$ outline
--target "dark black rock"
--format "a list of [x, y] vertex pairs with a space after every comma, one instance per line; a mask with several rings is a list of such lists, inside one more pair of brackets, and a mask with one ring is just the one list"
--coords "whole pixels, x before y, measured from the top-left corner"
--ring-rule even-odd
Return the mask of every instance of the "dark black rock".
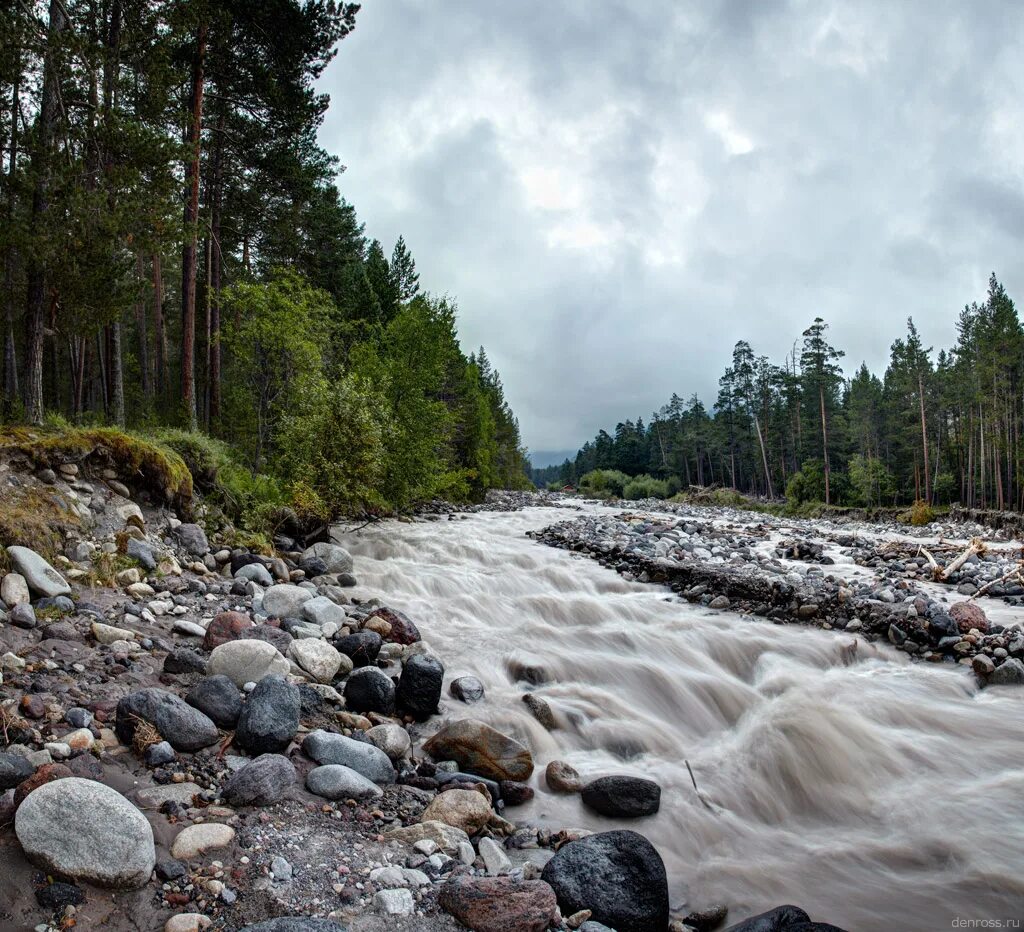
[[260, 806], [273, 804], [279, 801], [294, 784], [296, 780], [295, 767], [287, 757], [279, 754], [263, 754], [233, 773], [224, 785], [221, 794], [225, 801], [232, 805]]
[[590, 909], [594, 920], [622, 932], [664, 932], [668, 927], [669, 905], [666, 870], [660, 855], [647, 839], [635, 832], [623, 830], [595, 834], [563, 845], [544, 868], [541, 876], [555, 891], [563, 915], [569, 915], [583, 909]]
[[163, 881], [171, 881], [179, 879], [185, 876], [186, 872], [186, 866], [183, 862], [173, 859], [159, 861], [155, 866], [155, 871], [159, 879]]
[[10, 623], [16, 627], [24, 629], [32, 629], [36, 627], [37, 621], [34, 609], [29, 603], [20, 603], [13, 606], [10, 610], [7, 619]]
[[264, 623], [245, 630], [242, 639], [253, 639], [265, 641], [273, 645], [282, 655], [287, 656], [289, 646], [293, 639], [290, 634], [278, 627]]
[[316, 690], [305, 684], [299, 684], [298, 688], [300, 696], [300, 715], [304, 718], [318, 714], [323, 710], [324, 704], [324, 699]]
[[205, 714], [220, 727], [226, 729], [234, 728], [238, 721], [242, 708], [242, 697], [237, 688], [230, 678], [224, 675], [207, 676], [197, 683], [186, 696], [186, 702]]
[[949, 614], [942, 612], [937, 612], [928, 619], [928, 630], [933, 642], [937, 643], [944, 638], [951, 637], [955, 637], [959, 642], [960, 638], [960, 632], [957, 622]]
[[351, 659], [355, 668], [374, 665], [383, 643], [379, 634], [373, 631], [364, 630], [336, 639], [333, 643], [337, 650]]
[[230, 562], [232, 577], [236, 574], [240, 568], [247, 565], [254, 564], [258, 564], [266, 566], [267, 560], [259, 555], [247, 552], [236, 552], [231, 555]]
[[269, 675], [260, 680], [244, 704], [239, 718], [235, 738], [236, 743], [251, 754], [275, 753], [285, 750], [298, 730], [300, 715], [300, 698], [298, 688], [279, 675]]
[[597, 779], [584, 786], [581, 792], [582, 800], [587, 806], [604, 815], [612, 817], [633, 818], [651, 815], [657, 812], [660, 806], [661, 789], [659, 785], [653, 781], [633, 776], [606, 776]]
[[424, 721], [437, 711], [443, 684], [444, 666], [437, 658], [423, 654], [416, 654], [404, 662], [395, 698], [397, 707], [419, 721]]
[[749, 918], [729, 927], [725, 932], [788, 932], [798, 926], [805, 926], [810, 923], [809, 915], [798, 907], [790, 905], [783, 905]]
[[395, 709], [395, 686], [392, 680], [378, 668], [368, 666], [353, 671], [347, 678], [344, 689], [344, 695], [347, 709], [354, 712], [376, 712], [386, 715], [392, 715]]
[[211, 719], [176, 695], [157, 688], [146, 688], [130, 694], [120, 700], [117, 706], [115, 731], [120, 741], [126, 744], [131, 744], [139, 718], [150, 722], [161, 736], [178, 751], [195, 751], [213, 744], [219, 740], [218, 729]]
[[61, 910], [70, 905], [76, 906], [85, 902], [86, 898], [84, 891], [80, 888], [72, 884], [60, 882], [53, 882], [35, 891], [37, 901], [43, 908], [55, 911]]
[[457, 678], [450, 683], [449, 691], [452, 697], [466, 703], [472, 703], [483, 700], [485, 692], [482, 682], [474, 676], [463, 676]]
[[164, 673], [177, 674], [202, 673], [206, 671], [206, 659], [194, 649], [180, 647], [173, 650], [165, 657], [163, 668]]
[[299, 567], [305, 574], [307, 578], [311, 579], [315, 577], [327, 574], [328, 570], [326, 562], [320, 558], [315, 556], [299, 562]]
[[337, 573], [337, 585], [340, 587], [349, 588], [357, 586], [358, 584], [356, 577], [350, 573]]
[[501, 798], [507, 805], [512, 806], [522, 805], [534, 798], [535, 792], [532, 787], [525, 783], [516, 781], [504, 780], [500, 784], [500, 790]]
[[35, 768], [24, 758], [17, 754], [0, 752], [0, 792], [15, 787], [33, 774]]
[[143, 755], [145, 764], [150, 767], [156, 767], [173, 762], [176, 757], [173, 747], [166, 741], [160, 741], [147, 747]]

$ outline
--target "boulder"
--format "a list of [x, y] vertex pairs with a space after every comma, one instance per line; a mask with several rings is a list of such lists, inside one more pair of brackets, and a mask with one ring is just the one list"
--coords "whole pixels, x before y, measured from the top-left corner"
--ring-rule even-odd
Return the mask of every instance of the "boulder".
[[217, 726], [210, 718], [175, 695], [159, 688], [150, 687], [131, 693], [120, 700], [117, 705], [115, 730], [119, 741], [131, 745], [139, 719], [149, 722], [164, 740], [170, 743], [176, 750], [193, 752], [214, 744], [219, 740]]
[[406, 758], [411, 752], [411, 741], [408, 731], [402, 726], [395, 724], [381, 724], [368, 729], [364, 734], [365, 740], [385, 753], [391, 761], [396, 762]]
[[343, 608], [325, 596], [317, 596], [304, 603], [301, 609], [303, 617], [311, 623], [320, 626], [330, 623], [336, 624], [339, 628], [346, 623], [347, 617]]
[[344, 664], [345, 668], [342, 672], [347, 674], [351, 669], [351, 661], [325, 641], [311, 638], [294, 639], [289, 646], [289, 656], [307, 673], [317, 681], [323, 683], [330, 683], [339, 672]]
[[297, 687], [275, 673], [260, 680], [244, 704], [239, 718], [234, 741], [251, 754], [275, 753], [285, 750], [298, 731], [300, 715], [300, 697]]
[[390, 715], [394, 713], [396, 688], [392, 680], [377, 667], [368, 666], [353, 671], [345, 681], [344, 693], [347, 709], [356, 712], [374, 712], [385, 715]]
[[271, 617], [282, 618], [296, 618], [301, 617], [303, 604], [313, 598], [314, 594], [307, 589], [295, 585], [282, 583], [268, 588], [263, 596], [263, 609], [265, 614]]
[[983, 609], [975, 602], [965, 600], [952, 605], [949, 610], [949, 614], [957, 623], [960, 633], [967, 634], [972, 629], [977, 629], [982, 633], [987, 633], [989, 628], [988, 621]]
[[423, 749], [436, 760], [455, 760], [462, 769], [496, 780], [527, 781], [532, 774], [534, 765], [530, 751], [514, 739], [481, 722], [470, 720], [460, 720], [447, 724], [423, 745]]
[[1024, 663], [1013, 657], [1006, 659], [988, 676], [988, 685], [1024, 685]]
[[51, 873], [108, 888], [135, 888], [147, 883], [156, 861], [153, 833], [148, 821], [139, 810], [113, 789], [97, 782], [76, 777], [68, 777], [37, 787], [21, 804], [15, 818], [15, 833], [26, 855], [34, 863]]
[[554, 889], [562, 914], [569, 915], [588, 908], [592, 918], [621, 932], [663, 932], [668, 928], [669, 910], [668, 887], [665, 866], [659, 854], [646, 838], [633, 831], [619, 830], [590, 835], [562, 846], [544, 868], [541, 877]]
[[548, 763], [545, 772], [545, 778], [549, 789], [555, 792], [564, 793], [578, 793], [582, 788], [582, 781], [578, 772], [571, 765], [563, 761], [555, 760]]
[[383, 636], [386, 641], [407, 645], [421, 641], [421, 636], [416, 625], [404, 613], [386, 607], [382, 607], [370, 613], [367, 619], [379, 619], [390, 626], [389, 632]]
[[268, 753], [259, 756], [232, 774], [224, 784], [221, 794], [225, 801], [234, 806], [258, 806], [271, 805], [279, 801], [295, 783], [296, 779], [295, 767], [287, 757], [279, 754]]
[[206, 630], [203, 645], [207, 650], [212, 650], [223, 644], [246, 637], [249, 630], [254, 627], [252, 620], [246, 615], [239, 612], [230, 611], [217, 614], [210, 623]]
[[483, 794], [474, 790], [452, 789], [439, 794], [433, 799], [422, 813], [421, 821], [438, 821], [461, 829], [470, 835], [477, 833], [488, 824], [493, 814], [490, 804]]
[[599, 778], [583, 786], [581, 793], [582, 801], [593, 810], [610, 817], [631, 818], [653, 815], [659, 810], [661, 790], [656, 782], [638, 777], [613, 775]]
[[178, 833], [171, 846], [171, 856], [176, 859], [186, 861], [195, 859], [209, 851], [227, 847], [232, 844], [235, 837], [235, 830], [226, 824], [211, 822], [206, 822], [188, 826]]
[[192, 648], [178, 647], [169, 652], [164, 660], [163, 669], [164, 673], [175, 674], [204, 673], [207, 665], [207, 659]]
[[359, 668], [374, 664], [382, 646], [382, 638], [378, 633], [367, 630], [362, 630], [337, 639], [334, 642], [337, 649], [351, 659], [354, 668]]
[[252, 562], [239, 567], [233, 574], [234, 579], [243, 579], [254, 583], [265, 588], [271, 587], [274, 583], [274, 579], [270, 571], [266, 566], [259, 562]]
[[16, 787], [25, 780], [32, 776], [34, 768], [25, 758], [18, 754], [0, 752], [0, 792]]
[[384, 793], [377, 785], [352, 768], [338, 764], [328, 764], [313, 768], [306, 777], [306, 788], [314, 794], [330, 800], [351, 799], [362, 799], [380, 796]]
[[33, 550], [22, 546], [9, 546], [7, 552], [14, 570], [23, 577], [31, 590], [44, 597], [53, 597], [71, 594], [71, 589], [66, 580], [46, 560]]
[[288, 661], [273, 645], [262, 640], [244, 639], [223, 644], [214, 649], [210, 656], [206, 670], [212, 675], [225, 675], [240, 688], [249, 682], [257, 682], [269, 675], [285, 675], [291, 670]]
[[129, 537], [126, 544], [126, 553], [129, 558], [133, 559], [141, 565], [145, 570], [150, 571], [155, 570], [157, 566], [156, 554], [150, 545], [133, 537]]
[[452, 697], [467, 704], [483, 700], [485, 693], [483, 683], [475, 676], [463, 676], [455, 679], [450, 684], [449, 691]]
[[245, 638], [263, 641], [272, 645], [283, 655], [287, 655], [288, 649], [293, 639], [291, 635], [279, 627], [266, 623], [262, 623], [246, 631]]
[[0, 584], [0, 600], [11, 608], [17, 604], [30, 602], [30, 594], [28, 585], [24, 576], [19, 573], [7, 573]]
[[341, 546], [327, 542], [317, 542], [302, 552], [301, 561], [316, 559], [323, 561], [326, 573], [351, 573], [353, 569], [353, 560], [350, 554]]
[[444, 666], [437, 658], [424, 654], [416, 654], [404, 662], [396, 693], [396, 704], [399, 709], [409, 714], [417, 721], [424, 721], [437, 712], [443, 684]]
[[508, 877], [474, 877], [459, 874], [442, 885], [438, 893], [438, 904], [465, 926], [475, 932], [542, 932], [555, 922], [557, 907], [555, 893], [547, 883], [541, 880], [519, 880]]
[[387, 754], [374, 745], [338, 734], [316, 729], [307, 735], [303, 741], [302, 746], [304, 753], [320, 765], [343, 765], [355, 771], [367, 779], [378, 784], [389, 784], [395, 782], [396, 772]]
[[229, 677], [221, 674], [206, 677], [198, 682], [184, 698], [187, 703], [202, 712], [220, 728], [231, 729], [236, 726], [242, 707], [242, 698], [238, 689]]
[[209, 545], [207, 537], [204, 531], [199, 525], [192, 523], [181, 523], [170, 532], [187, 553], [196, 557], [203, 557], [209, 552]]
[[787, 932], [792, 928], [798, 928], [803, 932], [809, 932], [808, 927], [811, 923], [808, 914], [801, 908], [790, 905], [783, 905], [754, 916], [740, 922], [729, 927], [725, 932]]

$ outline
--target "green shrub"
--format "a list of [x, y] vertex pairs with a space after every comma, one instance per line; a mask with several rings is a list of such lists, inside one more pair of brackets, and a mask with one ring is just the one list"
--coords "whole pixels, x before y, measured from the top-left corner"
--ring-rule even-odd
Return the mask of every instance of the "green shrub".
[[633, 478], [624, 486], [623, 495], [625, 499], [634, 501], [651, 498], [662, 499], [666, 498], [668, 494], [667, 482], [647, 475], [642, 475]]
[[383, 456], [385, 424], [379, 399], [363, 385], [352, 378], [344, 377], [329, 383], [320, 380], [300, 397], [291, 411], [282, 421], [279, 437], [279, 451], [275, 464], [277, 474], [289, 478], [295, 511], [326, 520], [343, 512], [352, 513], [383, 507], [379, 492], [384, 472]]
[[580, 491], [593, 497], [601, 498], [622, 497], [625, 486], [630, 482], [630, 477], [620, 471], [596, 469], [586, 474], [580, 479], [579, 486]]
[[935, 513], [929, 504], [922, 499], [918, 499], [913, 504], [905, 517], [907, 523], [913, 526], [924, 526], [931, 523], [935, 520]]

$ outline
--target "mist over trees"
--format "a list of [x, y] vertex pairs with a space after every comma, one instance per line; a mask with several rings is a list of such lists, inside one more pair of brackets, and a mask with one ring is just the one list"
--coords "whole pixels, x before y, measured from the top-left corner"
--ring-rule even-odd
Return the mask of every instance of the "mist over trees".
[[1012, 300], [993, 273], [984, 302], [968, 304], [958, 316], [956, 345], [937, 353], [925, 346], [912, 319], [907, 320], [906, 333], [892, 343], [885, 373], [874, 374], [863, 364], [843, 370], [844, 353], [831, 342], [826, 322], [815, 318], [782, 362], [772, 362], [744, 341], [737, 342], [711, 410], [698, 397], [675, 395], [645, 423], [642, 417], [617, 424], [613, 434], [603, 430], [562, 466], [533, 472], [534, 482], [575, 484], [597, 469], [620, 495], [632, 478], [634, 498], [646, 491], [664, 497], [689, 486], [718, 486], [772, 499], [784, 494], [791, 502], [867, 506], [903, 505], [918, 501], [940, 505], [956, 501], [973, 508], [1020, 509], [1024, 506], [1024, 409], [1024, 331]]
[[400, 507], [437, 495], [463, 496], [526, 481], [518, 425], [504, 398], [501, 380], [482, 349], [467, 356], [458, 345], [453, 301], [423, 291], [410, 248], [401, 237], [391, 250], [370, 237], [334, 183], [343, 166], [317, 143], [317, 131], [330, 101], [314, 85], [356, 23], [359, 5], [331, 0], [20, 0], [0, 10], [0, 258], [3, 354], [0, 410], [5, 421], [40, 425], [55, 418], [141, 429], [197, 429], [228, 442], [248, 467], [314, 493], [323, 508]]

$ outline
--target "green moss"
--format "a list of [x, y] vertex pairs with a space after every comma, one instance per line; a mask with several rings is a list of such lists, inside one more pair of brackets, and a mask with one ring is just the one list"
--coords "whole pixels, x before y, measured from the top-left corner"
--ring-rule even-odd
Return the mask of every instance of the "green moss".
[[109, 427], [83, 428], [45, 428], [7, 427], [0, 431], [0, 450], [16, 450], [28, 456], [38, 468], [57, 468], [61, 462], [89, 463], [112, 468], [127, 481], [142, 484], [186, 514], [190, 513], [193, 491], [192, 476], [183, 458], [168, 446], [158, 441]]

